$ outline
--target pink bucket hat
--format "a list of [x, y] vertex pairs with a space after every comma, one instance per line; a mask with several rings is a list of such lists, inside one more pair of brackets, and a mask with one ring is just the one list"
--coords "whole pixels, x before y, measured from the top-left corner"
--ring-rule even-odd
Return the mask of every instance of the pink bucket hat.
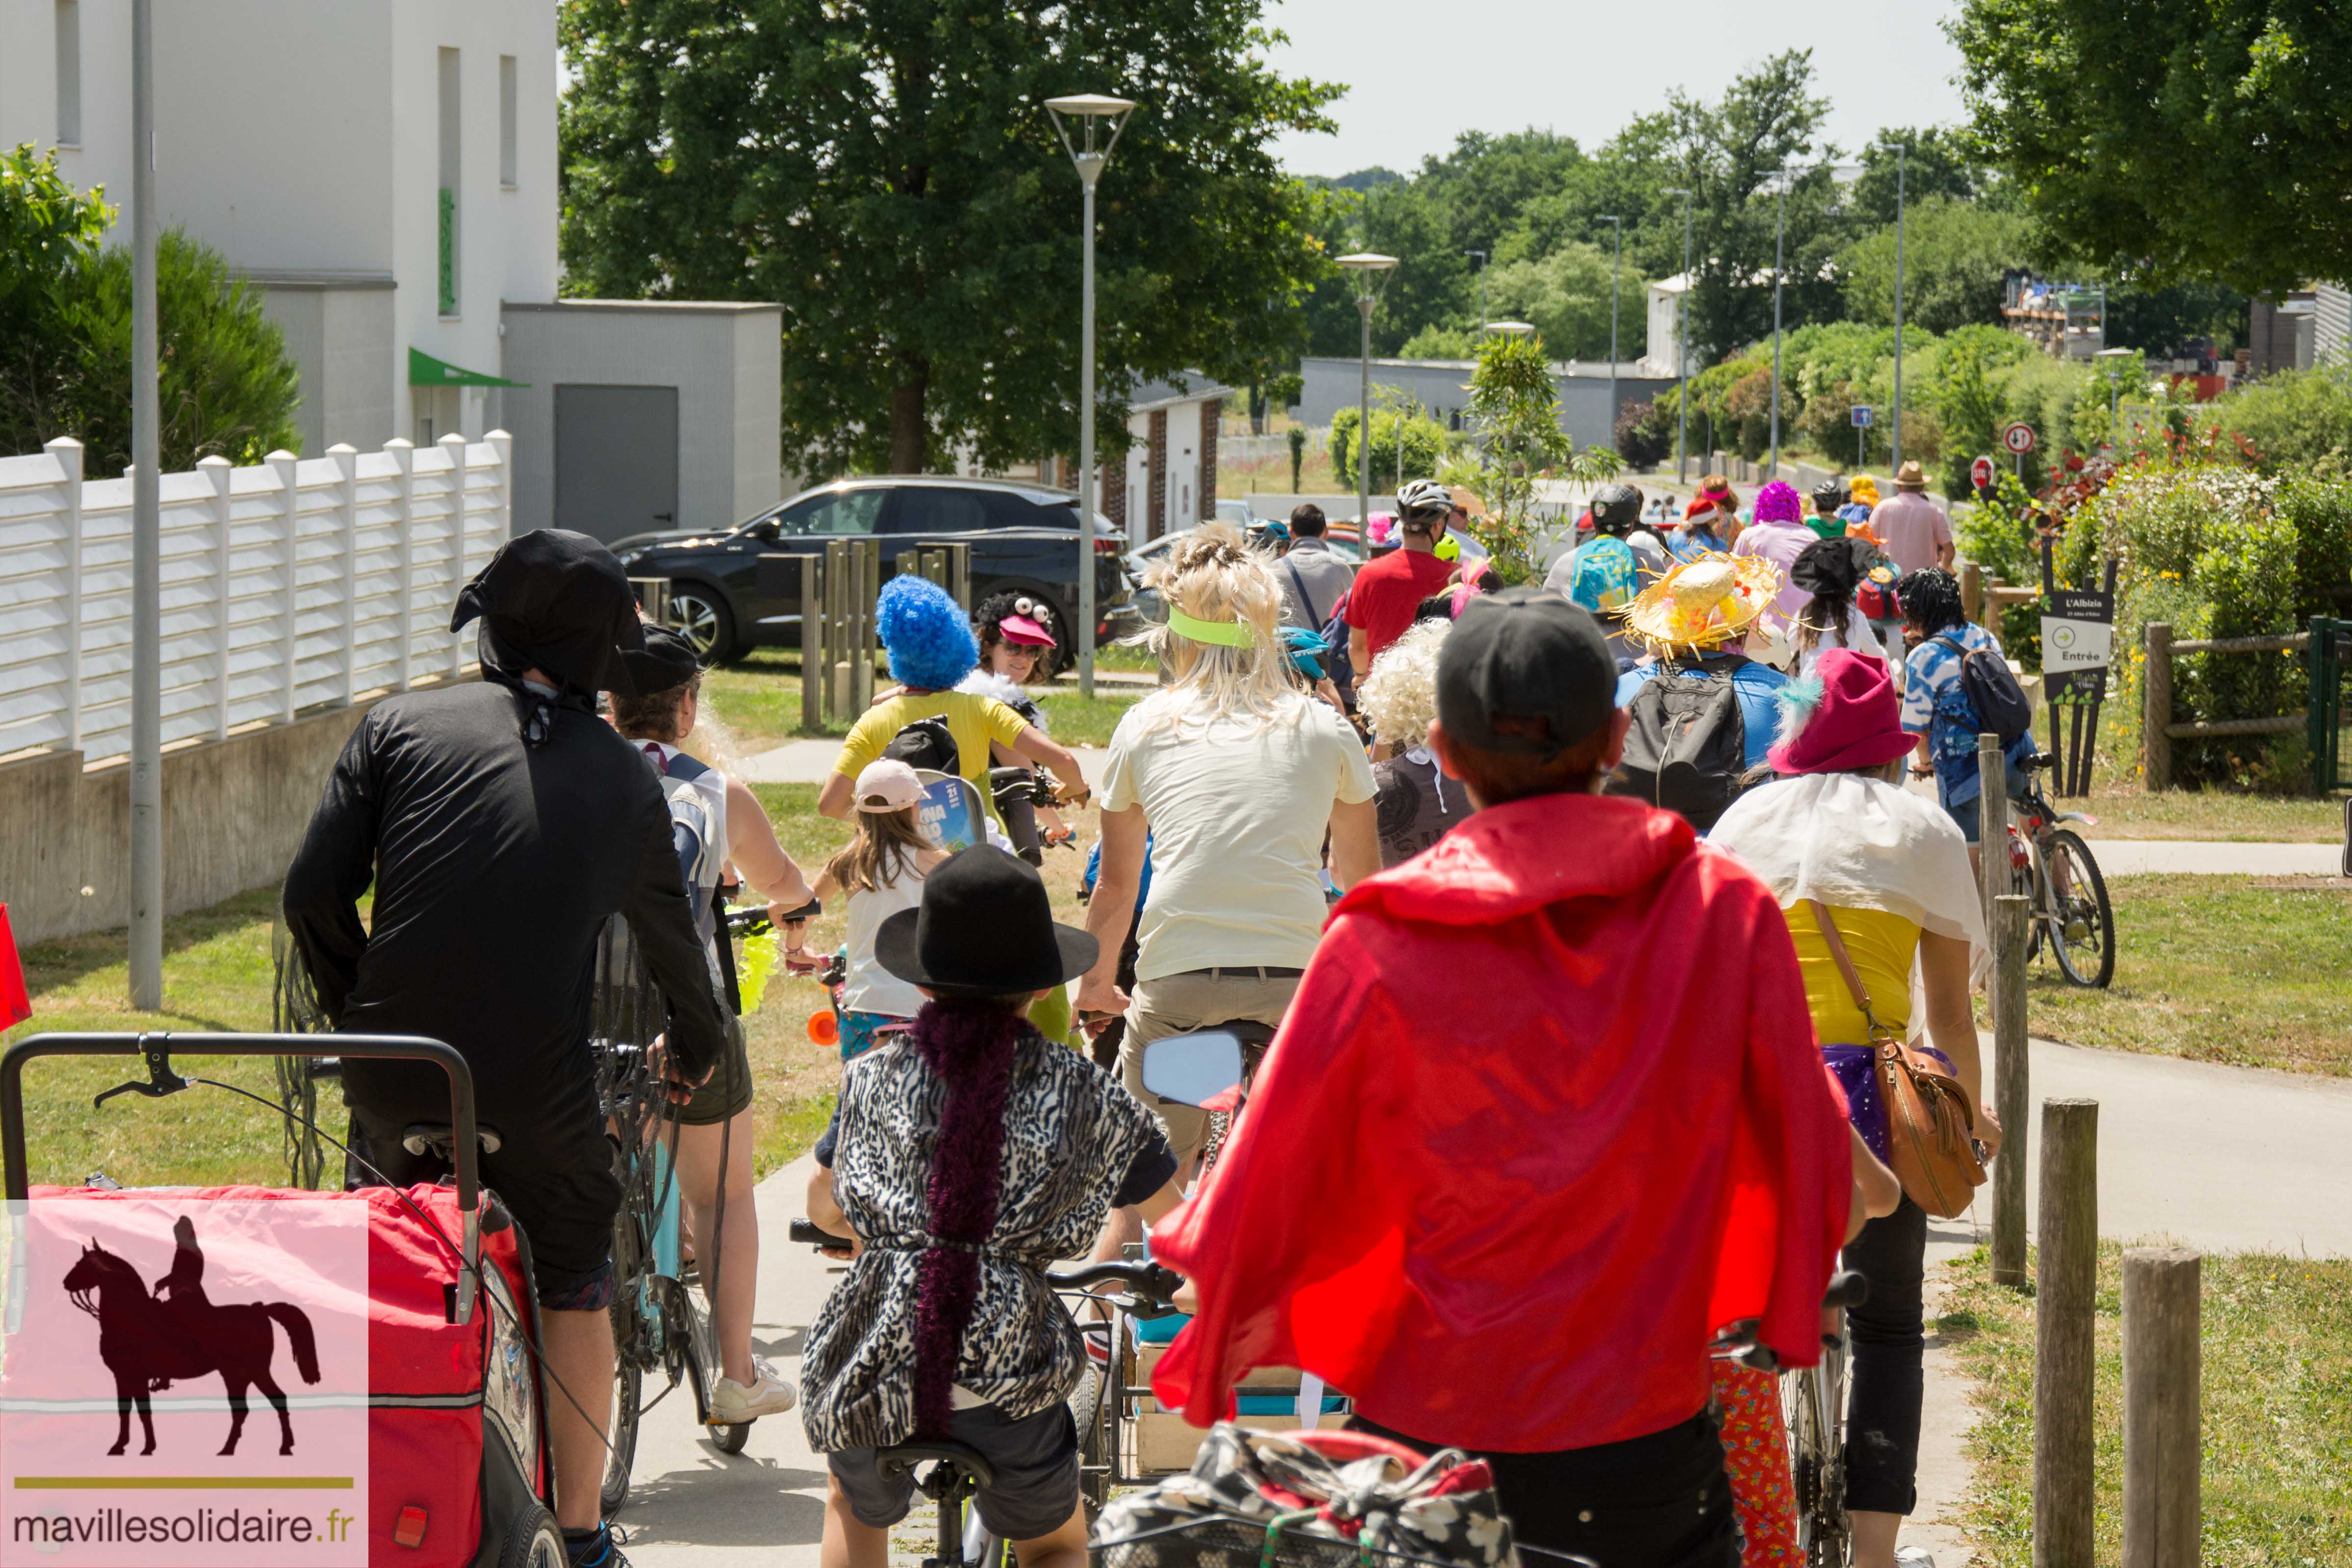
[[1914, 750], [1916, 738], [1901, 728], [1899, 702], [1884, 660], [1843, 648], [1832, 648], [1822, 656], [1811, 676], [1781, 689], [1784, 736], [1768, 753], [1769, 765], [1781, 774], [1833, 773], [1883, 766]]

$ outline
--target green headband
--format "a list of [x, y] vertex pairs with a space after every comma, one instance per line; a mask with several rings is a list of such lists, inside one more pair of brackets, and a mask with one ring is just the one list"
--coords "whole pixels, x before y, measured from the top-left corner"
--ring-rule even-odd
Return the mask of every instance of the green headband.
[[1254, 639], [1248, 627], [1237, 622], [1221, 624], [1197, 618], [1171, 605], [1168, 613], [1167, 626], [1171, 632], [1194, 642], [1236, 647], [1251, 647]]

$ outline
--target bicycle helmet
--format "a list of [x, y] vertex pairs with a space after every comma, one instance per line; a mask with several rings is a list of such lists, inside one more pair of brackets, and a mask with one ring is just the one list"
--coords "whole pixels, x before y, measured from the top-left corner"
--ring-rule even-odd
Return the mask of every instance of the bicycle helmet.
[[1599, 533], [1622, 535], [1639, 524], [1641, 520], [1642, 494], [1634, 486], [1619, 483], [1612, 483], [1597, 487], [1590, 505], [1595, 530]]
[[1811, 498], [1818, 512], [1825, 514], [1833, 512], [1847, 502], [1845, 488], [1837, 480], [1832, 479], [1813, 489]]
[[1322, 658], [1328, 650], [1321, 634], [1308, 628], [1285, 626], [1281, 632], [1286, 653], [1294, 668], [1310, 683], [1321, 680], [1325, 674]]
[[1454, 510], [1454, 503], [1451, 491], [1433, 479], [1413, 480], [1403, 486], [1398, 493], [1399, 509], [1409, 520], [1429, 512], [1443, 516]]

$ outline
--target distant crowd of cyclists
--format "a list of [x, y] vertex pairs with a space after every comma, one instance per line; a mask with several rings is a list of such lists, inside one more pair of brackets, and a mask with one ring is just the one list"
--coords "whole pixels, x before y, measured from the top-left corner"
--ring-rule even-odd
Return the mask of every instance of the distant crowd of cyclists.
[[[1886, 1039], [1958, 1083], [1984, 1157], [1997, 1151], [1968, 994], [1986, 932], [1972, 866], [1979, 732], [2009, 712], [1998, 641], [1961, 614], [1948, 522], [1907, 463], [1888, 500], [1854, 485], [1764, 486], [1750, 509], [1709, 476], [1677, 524], [1646, 522], [1638, 489], [1605, 484], [1538, 584], [1507, 587], [1483, 555], [1448, 548], [1467, 500], [1431, 479], [1403, 486], [1383, 550], [1351, 566], [1311, 505], [1257, 539], [1213, 523], [1178, 539], [1152, 574], [1166, 616], [1142, 635], [1162, 680], [1119, 719], [1094, 789], [1037, 702], [1055, 641], [1039, 605], [1002, 595], [969, 612], [921, 578], [887, 584], [875, 623], [896, 684], [853, 726], [816, 804], [850, 836], [813, 877], [785, 853], [753, 793], [692, 752], [702, 674], [682, 637], [642, 622], [618, 562], [583, 536], [543, 530], [510, 541], [460, 596], [451, 629], [479, 619], [481, 682], [380, 702], [344, 748], [285, 889], [288, 924], [339, 1027], [443, 1037], [474, 1062], [482, 1120], [501, 1133], [484, 1172], [530, 1238], [550, 1372], [582, 1400], [551, 1407], [560, 1521], [574, 1563], [624, 1562], [596, 1504], [613, 1360], [609, 1239], [619, 1198], [587, 1053], [592, 958], [606, 919], [626, 917], [660, 992], [689, 1232], [730, 1259], [713, 1314], [723, 1367], [712, 1407], [741, 1421], [793, 1407], [830, 1468], [825, 1568], [880, 1568], [912, 1485], [885, 1452], [918, 1439], [966, 1443], [992, 1467], [976, 1508], [1029, 1568], [1075, 1568], [1087, 1548], [1068, 1396], [1108, 1331], [1063, 1310], [1042, 1277], [1052, 1259], [1148, 1248], [1190, 1280], [1190, 1323], [1158, 1367], [1159, 1402], [1206, 1426], [1252, 1367], [1297, 1367], [1344, 1394], [1361, 1429], [1486, 1459], [1518, 1541], [1615, 1567], [1801, 1563], [1772, 1380], [1709, 1353], [1735, 1321], [1785, 1367], [1820, 1354], [1823, 1287], [1841, 1260], [1870, 1281], [1856, 1310], [1845, 1494], [1861, 1568], [1918, 1561], [1896, 1536], [1916, 1497], [1927, 1210], [1890, 1145]], [[817, 902], [843, 913], [839, 1099], [805, 1202], [855, 1257], [807, 1336], [798, 1388], [752, 1352], [752, 1078], [720, 916], [724, 889], [747, 889], [794, 938]], [[1145, 1087], [1153, 1043], [1241, 1020], [1278, 1030], [1213, 1166], [1199, 1169], [1209, 1115]], [[397, 1131], [437, 1100], [402, 1067], [347, 1068], [355, 1143], [394, 1181], [431, 1179]], [[1097, 805], [1083, 928], [1057, 921], [1036, 860]], [[934, 784], [961, 778], [978, 809], [968, 847], [932, 837]], [[1004, 769], [1034, 770], [1035, 822], [1006, 831]]]

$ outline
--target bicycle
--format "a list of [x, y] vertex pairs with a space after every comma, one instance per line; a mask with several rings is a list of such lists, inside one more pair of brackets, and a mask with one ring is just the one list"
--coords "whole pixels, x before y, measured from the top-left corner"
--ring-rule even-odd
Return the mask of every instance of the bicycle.
[[2012, 889], [2031, 900], [2029, 962], [2040, 954], [2045, 941], [2066, 981], [2079, 987], [2105, 988], [2112, 980], [2116, 957], [2112, 907], [2104, 878], [2084, 840], [2075, 831], [2057, 826], [2067, 821], [2092, 825], [2095, 820], [2082, 813], [2059, 811], [2049, 800], [2037, 775], [2054, 767], [2056, 759], [2044, 752], [2020, 763], [2026, 780], [2022, 797], [2014, 802], [2010, 837]]
[[[916, 1489], [939, 1506], [938, 1555], [922, 1559], [922, 1568], [1014, 1568], [1011, 1543], [989, 1530], [970, 1504], [977, 1491], [993, 1480], [988, 1459], [967, 1445], [945, 1439], [909, 1442], [879, 1450], [876, 1458], [887, 1474], [914, 1476]], [[1171, 1270], [1148, 1261], [1100, 1262], [1046, 1274], [1047, 1283], [1059, 1294], [1085, 1293], [1088, 1301], [1103, 1301], [1131, 1316], [1161, 1317], [1173, 1310], [1172, 1299], [1183, 1281]], [[1098, 1489], [1088, 1489], [1085, 1435], [1098, 1423], [1102, 1374], [1090, 1365], [1070, 1398], [1074, 1421], [1081, 1434], [1081, 1491], [1091, 1514], [1103, 1501]], [[789, 1238], [827, 1253], [845, 1252], [851, 1244], [803, 1219], [791, 1222]], [[1105, 1298], [1091, 1294], [1091, 1286], [1123, 1285], [1127, 1295]]]
[[1823, 1335], [1822, 1355], [1815, 1366], [1783, 1373], [1780, 1382], [1783, 1417], [1788, 1429], [1799, 1548], [1810, 1568], [1845, 1568], [1852, 1548], [1851, 1522], [1844, 1502], [1843, 1424], [1848, 1352], [1843, 1312], [1866, 1299], [1866, 1283], [1859, 1274], [1843, 1273], [1832, 1280], [1823, 1309], [1837, 1315]]

